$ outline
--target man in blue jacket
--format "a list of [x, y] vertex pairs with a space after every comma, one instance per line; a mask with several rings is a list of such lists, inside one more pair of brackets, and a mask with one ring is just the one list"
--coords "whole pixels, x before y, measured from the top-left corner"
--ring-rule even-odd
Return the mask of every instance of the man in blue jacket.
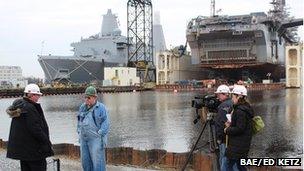
[[107, 139], [107, 135], [109, 130], [109, 126], [108, 113], [106, 107], [101, 103], [97, 101], [97, 90], [92, 86], [88, 86], [85, 91], [85, 102], [81, 105], [79, 109], [78, 118], [77, 131], [79, 135], [80, 146], [81, 158], [82, 166], [84, 171], [102, 171], [106, 170], [105, 152], [105, 148]]
[[226, 146], [225, 141], [226, 140], [224, 132], [225, 124], [226, 120], [227, 122], [226, 114], [230, 114], [232, 110], [233, 106], [233, 104], [231, 99], [229, 96], [230, 90], [228, 86], [226, 85], [220, 85], [217, 89], [215, 93], [216, 95], [217, 93], [217, 97], [221, 103], [218, 107], [218, 111], [216, 116], [214, 120], [215, 122], [216, 136], [217, 142], [219, 146], [219, 160], [220, 170], [222, 171], [226, 171], [227, 169], [227, 159], [225, 155]]

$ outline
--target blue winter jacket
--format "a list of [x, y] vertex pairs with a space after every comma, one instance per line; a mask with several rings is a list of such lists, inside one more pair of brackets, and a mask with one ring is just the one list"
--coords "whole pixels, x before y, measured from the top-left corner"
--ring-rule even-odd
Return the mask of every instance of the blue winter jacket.
[[224, 133], [225, 123], [227, 120], [226, 114], [231, 113], [231, 112], [233, 108], [233, 103], [231, 99], [229, 98], [224, 101], [218, 106], [218, 111], [216, 117], [214, 118], [215, 124], [216, 135], [216, 139], [222, 143], [225, 143], [225, 135]]

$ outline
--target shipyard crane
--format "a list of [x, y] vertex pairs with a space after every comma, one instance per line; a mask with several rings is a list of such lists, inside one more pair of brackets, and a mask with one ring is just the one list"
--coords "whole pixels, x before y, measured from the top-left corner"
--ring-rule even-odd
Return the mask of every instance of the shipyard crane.
[[155, 82], [155, 69], [153, 59], [153, 16], [152, 4], [151, 0], [128, 0], [127, 5], [127, 25], [128, 49], [128, 67], [137, 67], [137, 74], [143, 82]]
[[294, 42], [293, 37], [289, 37], [291, 36], [287, 34], [291, 32], [287, 29], [290, 28], [295, 27], [303, 25], [303, 19], [298, 19], [290, 18], [286, 12], [285, 9], [285, 0], [272, 0], [270, 3], [273, 7], [274, 8], [269, 11], [269, 20], [264, 21], [264, 23], [269, 24], [273, 29], [273, 31], [277, 32], [279, 38], [279, 42], [281, 45], [282, 39], [281, 41], [282, 36], [287, 42], [292, 43]]

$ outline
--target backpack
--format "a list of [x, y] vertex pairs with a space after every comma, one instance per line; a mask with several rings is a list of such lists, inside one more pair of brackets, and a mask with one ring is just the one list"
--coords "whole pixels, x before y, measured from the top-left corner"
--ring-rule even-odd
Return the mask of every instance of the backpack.
[[265, 125], [261, 117], [259, 116], [254, 116], [252, 119], [252, 135], [256, 135], [257, 133], [261, 132], [261, 131], [264, 127]]

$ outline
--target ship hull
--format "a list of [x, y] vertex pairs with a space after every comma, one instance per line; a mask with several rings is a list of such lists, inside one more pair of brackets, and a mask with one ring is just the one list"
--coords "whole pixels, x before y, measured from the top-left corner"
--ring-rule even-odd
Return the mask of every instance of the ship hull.
[[104, 79], [104, 67], [114, 67], [126, 65], [127, 61], [127, 38], [121, 35], [121, 31], [118, 27], [117, 20], [117, 16], [113, 14], [110, 8], [105, 15], [103, 15], [102, 29], [100, 33], [91, 36], [87, 38], [81, 38], [80, 42], [75, 42], [71, 43], [72, 49], [74, 53], [73, 56], [55, 56], [51, 55], [45, 56], [38, 56], [38, 60], [44, 72], [45, 76], [46, 82], [49, 83], [53, 81], [61, 82], [84, 83], [89, 83], [95, 81], [102, 82]]
[[118, 64], [114, 63], [107, 63], [102, 60], [90, 59], [86, 58], [66, 57], [62, 57], [50, 56], [52, 57], [44, 56], [40, 56], [38, 60], [44, 72], [46, 80], [47, 84], [53, 81], [63, 82], [80, 83], [89, 83], [93, 81], [102, 81], [104, 78], [104, 66], [114, 66]]
[[262, 82], [263, 79], [271, 79], [276, 82], [279, 82], [281, 78], [285, 78], [285, 69], [284, 65], [277, 65], [269, 63], [262, 63], [258, 64], [251, 64], [221, 65], [214, 65], [212, 66], [204, 65], [203, 64], [201, 68], [203, 72], [202, 73], [206, 79], [222, 79], [226, 80], [230, 83], [234, 83], [238, 81], [239, 80], [243, 80], [245, 81], [250, 80], [254, 82]]
[[265, 13], [261, 12], [256, 12], [245, 15], [224, 16], [198, 17], [189, 22], [186, 35], [191, 50], [192, 60], [192, 64], [197, 64], [208, 73], [208, 78], [211, 74], [214, 78], [233, 79], [240, 79], [249, 78], [255, 82], [260, 82], [264, 79], [272, 79], [275, 81], [285, 78], [285, 39], [281, 38], [277, 31], [276, 32], [272, 25], [265, 22], [269, 19]]

